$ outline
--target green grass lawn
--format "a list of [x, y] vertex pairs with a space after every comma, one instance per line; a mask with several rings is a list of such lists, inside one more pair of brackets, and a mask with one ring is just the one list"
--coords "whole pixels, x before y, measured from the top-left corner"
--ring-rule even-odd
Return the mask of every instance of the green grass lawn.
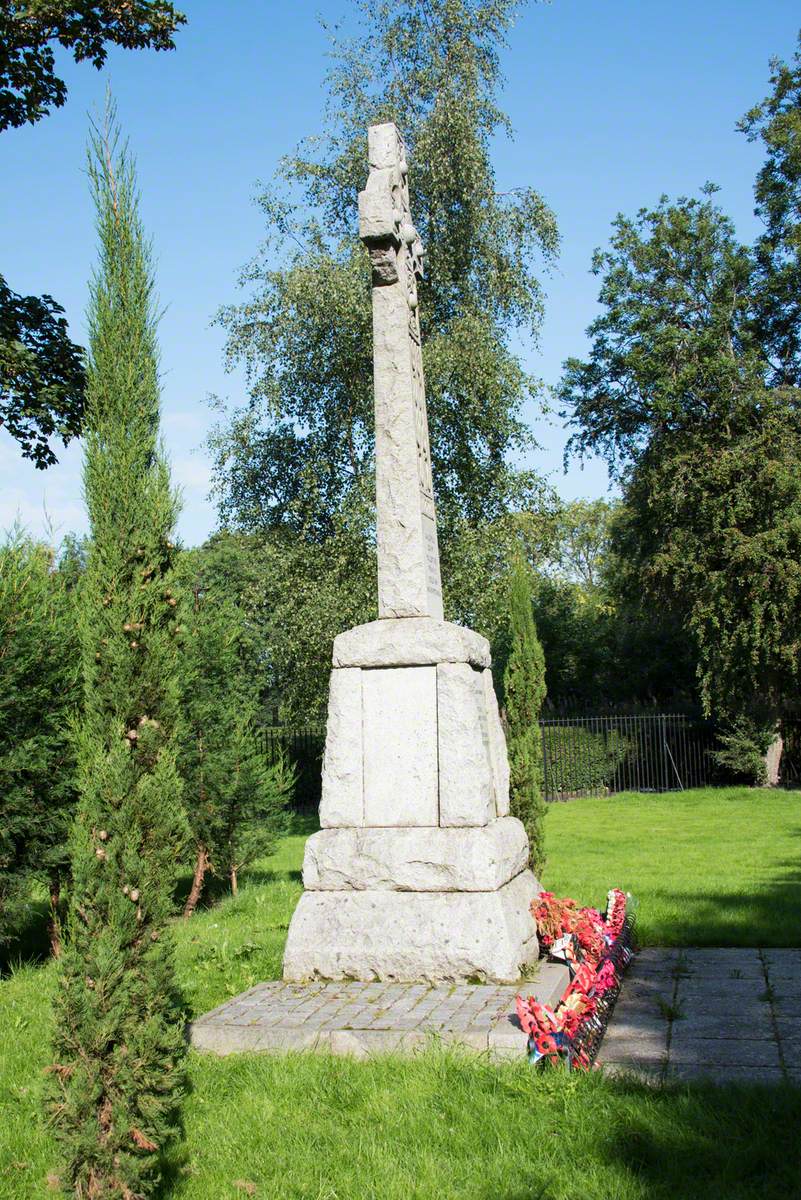
[[623, 794], [610, 798], [581, 800], [549, 806], [546, 828], [548, 860], [543, 883], [558, 894], [570, 894], [583, 903], [603, 903], [607, 888], [617, 884], [637, 899], [638, 937], [643, 944], [674, 946], [801, 946], [801, 791], [769, 791], [760, 789], [720, 788], [657, 795]]
[[[169, 1164], [164, 1200], [239, 1200], [250, 1195], [277, 1200], [657, 1200], [677, 1197], [709, 1200], [786, 1199], [799, 1193], [801, 1093], [797, 1088], [714, 1088], [690, 1085], [649, 1088], [634, 1081], [534, 1073], [525, 1062], [501, 1066], [433, 1048], [421, 1056], [357, 1062], [320, 1056], [243, 1056], [220, 1060], [191, 1053], [185, 1142]], [[660, 944], [799, 945], [801, 794], [722, 790], [653, 797], [625, 796], [553, 806], [548, 815], [549, 860], [545, 884], [585, 902], [602, 902], [607, 887], [618, 883], [637, 895], [643, 939]], [[176, 925], [178, 969], [189, 1008], [196, 1015], [259, 980], [278, 977], [287, 925], [300, 892], [299, 869], [306, 830], [282, 841], [277, 854], [246, 875], [239, 894]], [[19, 966], [0, 983], [0, 1198], [52, 1198], [58, 1191], [47, 1178], [58, 1170], [53, 1142], [40, 1117], [53, 972], [50, 965]], [[34, 909], [24, 948], [36, 947], [39, 912]]]

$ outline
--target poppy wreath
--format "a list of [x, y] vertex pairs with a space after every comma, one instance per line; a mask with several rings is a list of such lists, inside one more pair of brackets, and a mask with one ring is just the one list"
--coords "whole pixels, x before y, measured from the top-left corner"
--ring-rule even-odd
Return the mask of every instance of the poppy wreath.
[[568, 966], [570, 981], [558, 1005], [554, 1008], [541, 1004], [533, 997], [516, 997], [517, 1014], [524, 1032], [528, 1035], [528, 1057], [533, 1064], [562, 1062], [572, 1069], [590, 1069], [620, 990], [623, 972], [631, 961], [634, 951], [634, 929], [627, 896], [618, 888], [608, 893], [605, 915], [590, 907], [579, 907], [575, 901], [543, 890], [531, 904], [531, 911], [536, 923], [541, 946], [551, 960], [563, 962]]

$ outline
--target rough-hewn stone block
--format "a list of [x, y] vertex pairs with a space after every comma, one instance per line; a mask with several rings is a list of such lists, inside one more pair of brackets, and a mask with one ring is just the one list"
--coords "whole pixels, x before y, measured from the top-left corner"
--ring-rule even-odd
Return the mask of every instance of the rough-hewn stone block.
[[373, 667], [427, 665], [445, 662], [468, 662], [479, 668], [489, 667], [491, 659], [489, 644], [486, 638], [465, 627], [428, 617], [406, 617], [408, 618], [383, 619], [353, 628], [338, 635], [334, 640], [333, 653], [333, 667]]
[[329, 829], [318, 831], [306, 843], [303, 871], [304, 887], [310, 890], [325, 890], [484, 891], [494, 891], [524, 870], [528, 859], [528, 843], [523, 825], [513, 817], [493, 821], [483, 828]]
[[510, 811], [510, 797], [509, 790], [510, 774], [506, 742], [493, 681], [492, 672], [488, 667], [483, 673], [489, 735], [489, 744], [495, 795], [496, 812], [498, 817], [506, 817]]
[[285, 980], [329, 979], [454, 981], [483, 979], [498, 982], [517, 981], [522, 965], [535, 962], [539, 953], [535, 927], [528, 906], [538, 887], [533, 875], [526, 870], [496, 892], [421, 893], [372, 890], [345, 892], [304, 892], [291, 923], [284, 959]]

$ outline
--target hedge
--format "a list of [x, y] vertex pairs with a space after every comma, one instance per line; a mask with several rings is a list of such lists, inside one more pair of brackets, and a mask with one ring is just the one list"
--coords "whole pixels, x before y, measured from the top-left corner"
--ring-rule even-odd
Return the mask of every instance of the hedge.
[[547, 798], [579, 793], [602, 794], [610, 785], [616, 772], [625, 759], [629, 746], [628, 740], [615, 730], [595, 733], [581, 726], [567, 726], [545, 725], [543, 729], [545, 788]]

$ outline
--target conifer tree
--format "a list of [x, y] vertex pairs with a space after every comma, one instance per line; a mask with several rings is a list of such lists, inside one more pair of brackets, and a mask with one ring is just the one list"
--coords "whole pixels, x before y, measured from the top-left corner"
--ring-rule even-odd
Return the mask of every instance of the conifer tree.
[[533, 616], [531, 583], [528, 572], [522, 561], [517, 561], [511, 575], [509, 611], [509, 651], [503, 678], [506, 730], [510, 770], [510, 794], [512, 815], [522, 820], [529, 839], [532, 869], [539, 875], [545, 864], [544, 839], [544, 821], [546, 806], [543, 797], [542, 752], [538, 719], [546, 693], [545, 663]]
[[58, 570], [54, 548], [31, 539], [15, 528], [0, 547], [0, 666], [3, 686], [0, 695], [0, 946], [12, 939], [34, 881], [48, 885], [55, 908], [66, 861], [65, 844], [74, 811], [74, 749], [69, 729], [71, 712], [77, 702], [78, 669], [72, 593], [63, 571]]
[[284, 804], [294, 781], [281, 760], [269, 764], [256, 737], [259, 704], [258, 681], [254, 678], [247, 645], [250, 633], [244, 611], [229, 579], [219, 578], [228, 547], [223, 540], [182, 555], [179, 573], [189, 598], [186, 617], [188, 630], [182, 664], [182, 707], [186, 728], [181, 747], [180, 765], [195, 858], [192, 886], [184, 908], [184, 917], [189, 917], [201, 899], [207, 873], [227, 879], [235, 893], [239, 871], [257, 857], [269, 853], [283, 824]]
[[130, 1200], [151, 1195], [158, 1182], [161, 1151], [178, 1130], [183, 1078], [183, 1033], [168, 932], [175, 868], [184, 837], [180, 779], [175, 762], [180, 699], [177, 660], [180, 640], [170, 582], [175, 550], [172, 539], [178, 509], [159, 437], [159, 385], [152, 255], [139, 218], [134, 166], [109, 104], [103, 132], [94, 131], [89, 148], [89, 172], [97, 216], [99, 261], [90, 289], [86, 444], [83, 480], [92, 534], [78, 619], [84, 702], [77, 738], [79, 802], [71, 843], [72, 885], [56, 1004], [54, 1116], [65, 1160], [65, 1184], [76, 1196], [104, 1200]]

